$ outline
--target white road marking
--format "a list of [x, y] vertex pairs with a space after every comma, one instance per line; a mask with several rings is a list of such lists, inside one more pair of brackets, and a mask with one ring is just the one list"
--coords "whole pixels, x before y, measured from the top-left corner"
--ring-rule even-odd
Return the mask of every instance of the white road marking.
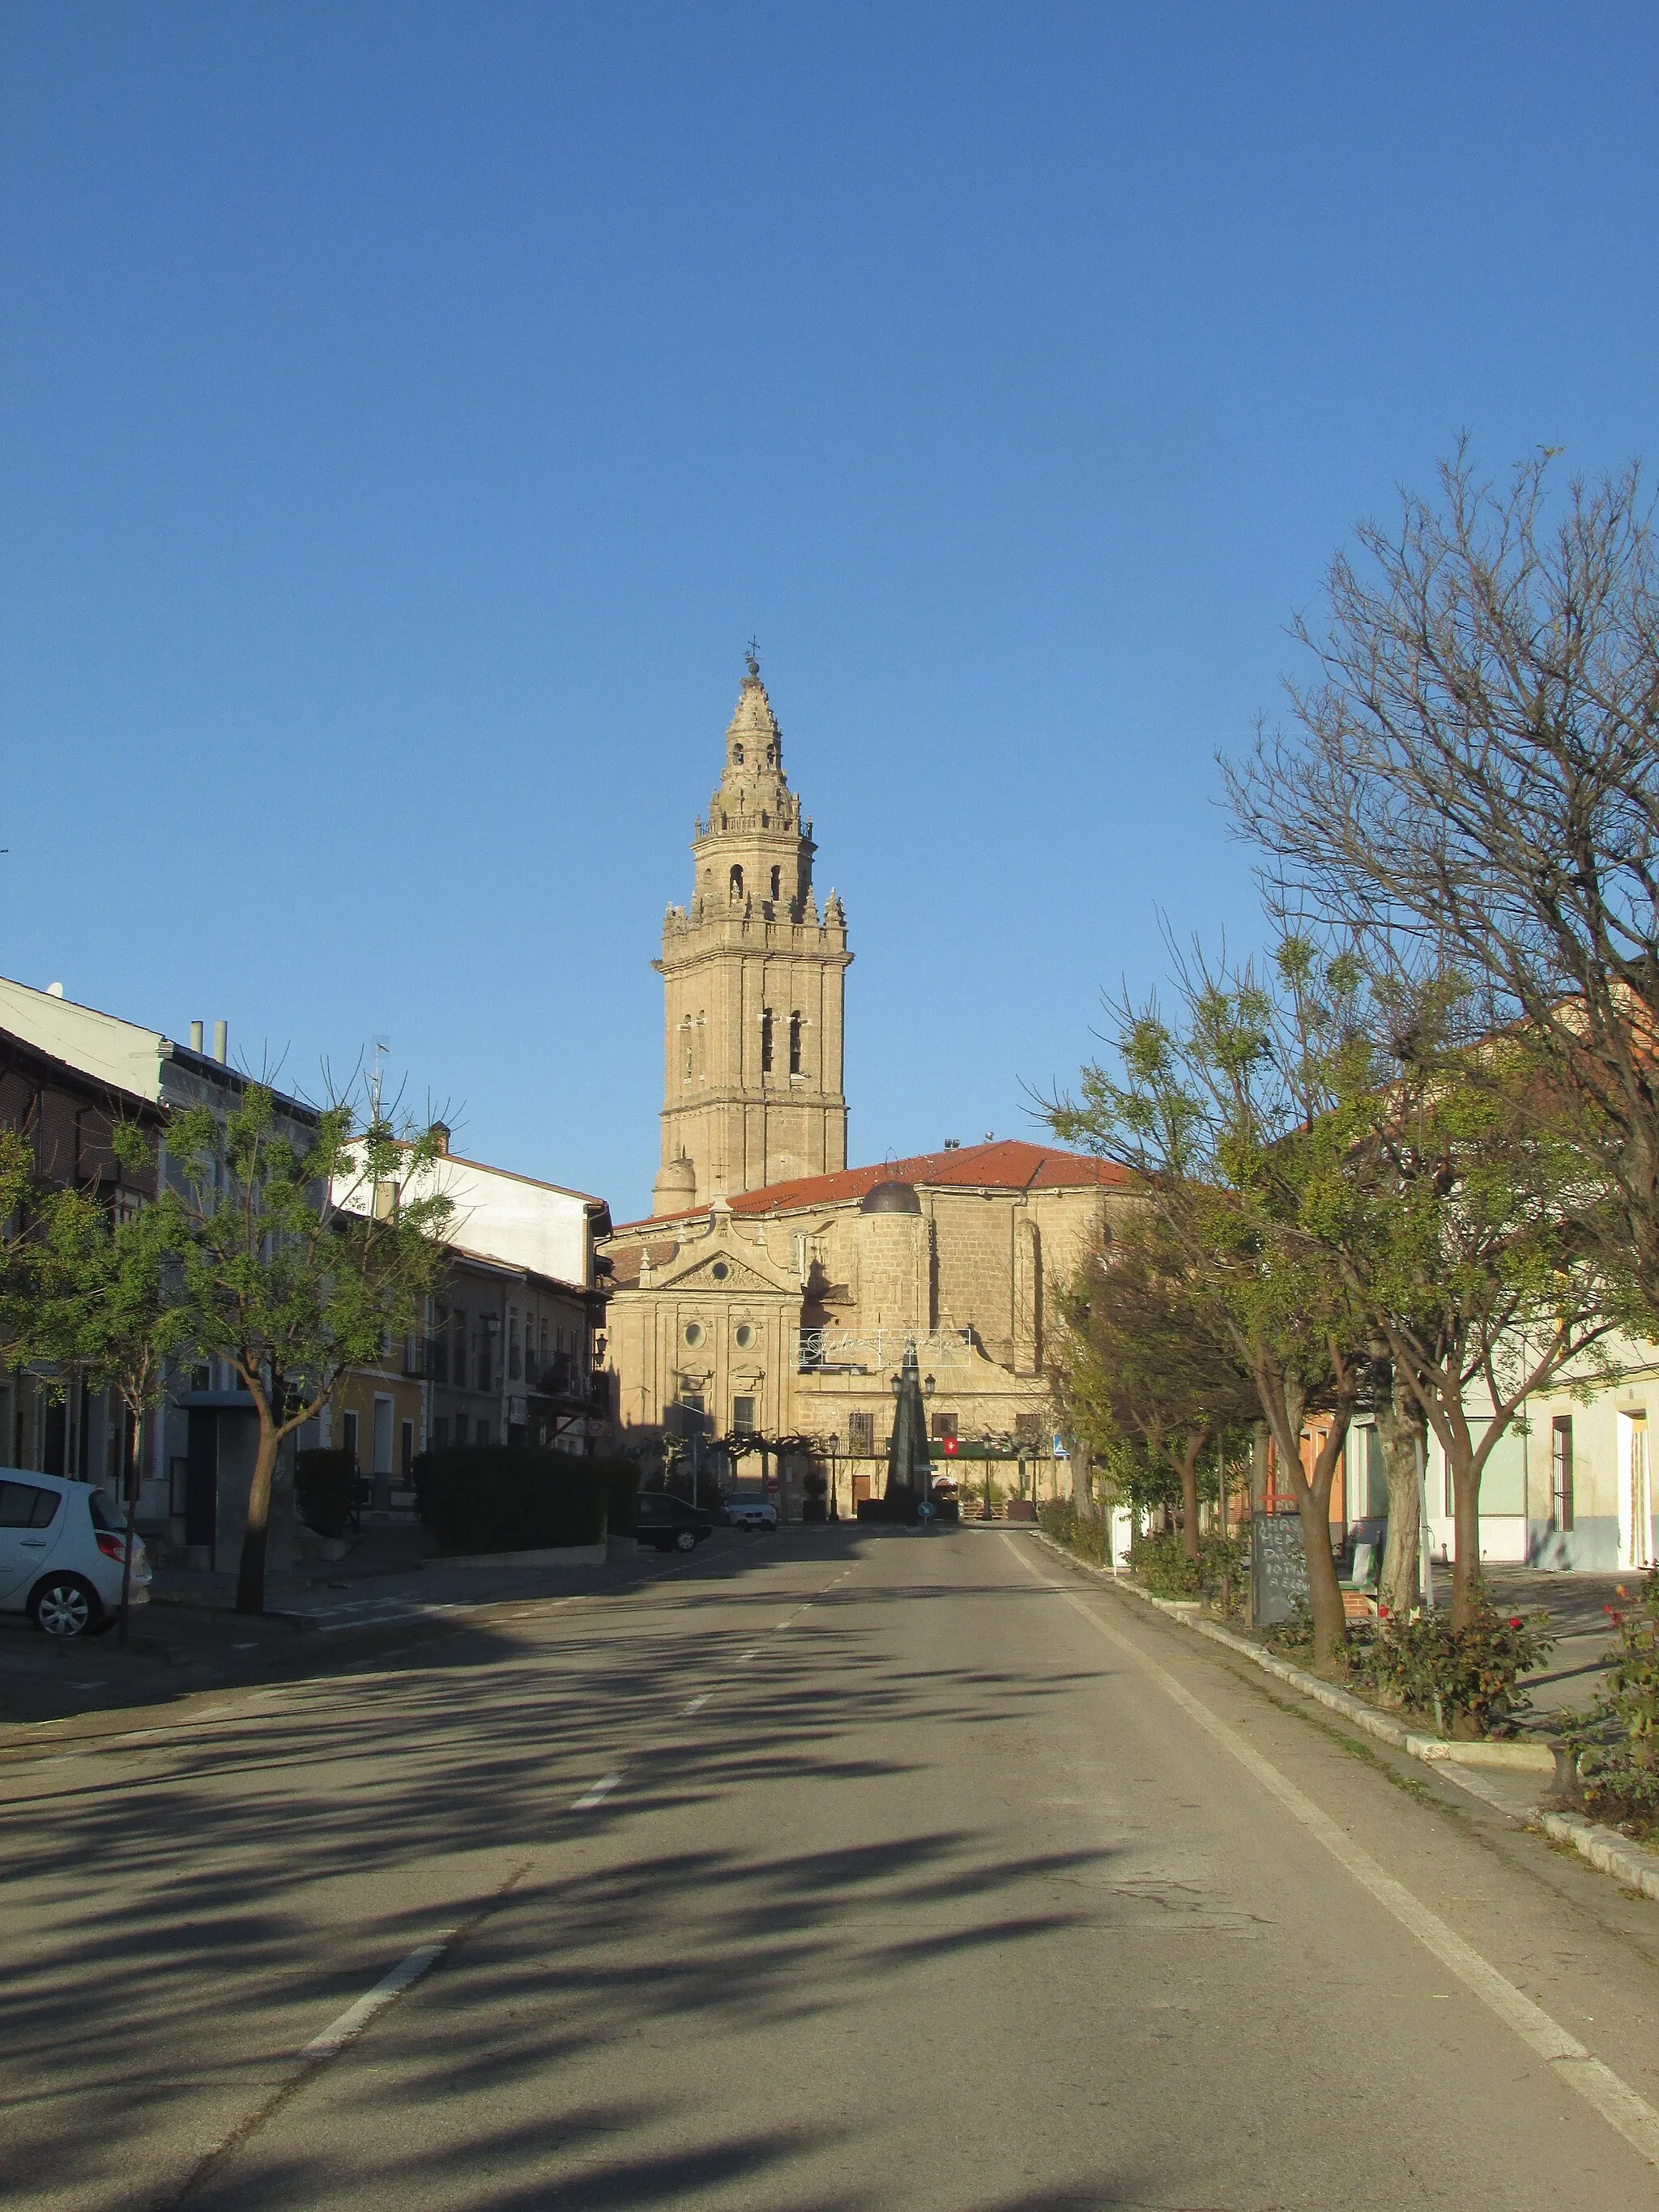
[[738, 1658], [739, 1662], [749, 1661], [758, 1656], [758, 1647], [754, 1647], [739, 1654]]
[[695, 1713], [707, 1705], [712, 1693], [704, 1692], [689, 1702], [684, 1709], [687, 1713]]
[[318, 2060], [331, 2057], [362, 2032], [373, 2017], [425, 1974], [453, 1941], [457, 1930], [451, 1930], [434, 1941], [419, 1947], [303, 2048], [300, 2055], [303, 2059]]
[[583, 1811], [595, 1808], [617, 1787], [622, 1778], [620, 1774], [611, 1774], [599, 1780], [574, 1802], [572, 1810]]
[[1335, 1821], [1154, 1660], [1098, 1616], [1078, 1594], [1048, 1581], [1021, 1545], [1006, 1535], [1002, 1540], [1037, 1582], [1063, 1600], [1144, 1673], [1256, 1778], [1349, 1872], [1390, 1913], [1649, 2162], [1659, 2166], [1659, 2112], [1507, 1978], [1351, 1838]]

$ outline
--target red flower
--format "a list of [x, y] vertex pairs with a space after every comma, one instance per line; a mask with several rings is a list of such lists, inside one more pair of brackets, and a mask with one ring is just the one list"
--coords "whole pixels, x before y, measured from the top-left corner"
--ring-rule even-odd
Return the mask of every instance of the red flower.
[[1523, 1625], [1521, 1616], [1511, 1616], [1509, 1620], [1509, 1625], [1511, 1629], [1518, 1629]]

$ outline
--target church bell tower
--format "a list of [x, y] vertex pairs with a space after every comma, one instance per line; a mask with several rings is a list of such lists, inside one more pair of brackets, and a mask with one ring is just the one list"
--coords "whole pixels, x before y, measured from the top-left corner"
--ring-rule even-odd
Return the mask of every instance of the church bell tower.
[[667, 908], [659, 969], [665, 983], [665, 1084], [661, 1120], [662, 1165], [653, 1185], [653, 1213], [663, 1214], [707, 1205], [712, 1198], [846, 1167], [847, 1109], [842, 1084], [842, 1009], [848, 951], [844, 909], [832, 890], [820, 915], [812, 884], [814, 839], [782, 770], [781, 736], [751, 645], [735, 712], [727, 730], [723, 775], [693, 839], [694, 884], [689, 906]]

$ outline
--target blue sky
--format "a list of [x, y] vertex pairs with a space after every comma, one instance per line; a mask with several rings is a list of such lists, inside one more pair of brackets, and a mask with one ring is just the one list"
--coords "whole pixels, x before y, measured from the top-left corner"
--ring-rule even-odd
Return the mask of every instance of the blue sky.
[[1249, 868], [1216, 805], [1212, 758], [1277, 708], [1287, 623], [1358, 516], [1383, 510], [1466, 430], [1494, 470], [1545, 442], [1592, 473], [1645, 451], [1656, 386], [1655, 85], [1659, 21], [1648, 8], [943, 6], [76, 5], [10, 3], [0, 14], [0, 970], [180, 1034], [191, 1016], [229, 1018], [234, 1051], [307, 1087], [382, 1034], [412, 1100], [448, 1103], [470, 1152], [606, 1194], [620, 1218], [647, 1206], [661, 1084], [657, 941], [664, 904], [689, 890], [690, 823], [712, 787], [750, 630], [852, 939], [848, 1071], [854, 1160], [1035, 1129], [1028, 1099], [1089, 1054], [1102, 985], [1151, 985], [1165, 965], [1158, 927], [1250, 938]]

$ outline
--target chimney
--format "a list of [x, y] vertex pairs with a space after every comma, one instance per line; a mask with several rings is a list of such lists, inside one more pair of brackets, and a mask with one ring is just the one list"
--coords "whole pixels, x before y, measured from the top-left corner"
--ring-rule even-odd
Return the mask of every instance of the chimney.
[[222, 1066], [228, 1061], [228, 1022], [221, 1018], [214, 1023], [213, 1059]]
[[448, 1126], [441, 1121], [434, 1121], [430, 1126], [428, 1133], [437, 1154], [443, 1157], [448, 1157], [452, 1133]]
[[191, 1052], [200, 1054], [204, 1048], [204, 1023], [198, 1019], [193, 1019], [189, 1025], [189, 1046]]

